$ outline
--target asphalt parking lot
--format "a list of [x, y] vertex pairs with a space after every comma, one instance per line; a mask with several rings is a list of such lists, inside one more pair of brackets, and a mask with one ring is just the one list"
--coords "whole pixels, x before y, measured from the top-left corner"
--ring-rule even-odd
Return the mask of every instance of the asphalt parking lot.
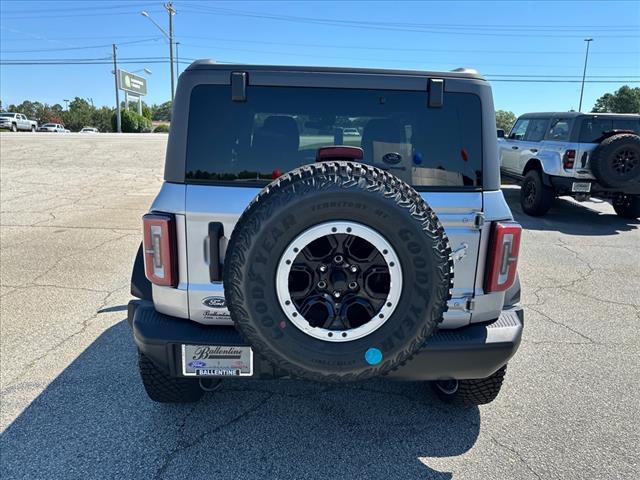
[[578, 204], [564, 199], [542, 220], [524, 216], [518, 207], [518, 187], [504, 188], [515, 215], [525, 228], [520, 265], [527, 325], [520, 350], [509, 366], [505, 387], [495, 403], [478, 408], [457, 409], [444, 406], [422, 385], [375, 381], [349, 386], [321, 385], [298, 381], [229, 381], [199, 404], [187, 406], [162, 406], [148, 401], [137, 374], [135, 348], [125, 319], [132, 259], [140, 239], [140, 216], [148, 207], [161, 182], [166, 135], [54, 135], [1, 133], [0, 302], [1, 478], [312, 478], [421, 479], [638, 478], [640, 392], [639, 377], [640, 267], [640, 222], [619, 219], [607, 203]]

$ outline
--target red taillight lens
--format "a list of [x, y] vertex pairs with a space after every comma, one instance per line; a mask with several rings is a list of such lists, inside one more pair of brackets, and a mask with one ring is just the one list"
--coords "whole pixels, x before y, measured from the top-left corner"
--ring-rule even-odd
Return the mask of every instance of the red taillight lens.
[[517, 222], [495, 222], [492, 227], [490, 243], [488, 254], [488, 266], [485, 279], [485, 293], [504, 291], [511, 287], [515, 280], [522, 228]]
[[576, 151], [572, 149], [568, 149], [565, 153], [563, 157], [563, 165], [564, 169], [572, 169], [574, 165], [576, 156]]
[[178, 282], [176, 262], [175, 220], [172, 214], [154, 213], [143, 215], [143, 224], [144, 238], [143, 240], [145, 271], [147, 279], [155, 285], [176, 287]]

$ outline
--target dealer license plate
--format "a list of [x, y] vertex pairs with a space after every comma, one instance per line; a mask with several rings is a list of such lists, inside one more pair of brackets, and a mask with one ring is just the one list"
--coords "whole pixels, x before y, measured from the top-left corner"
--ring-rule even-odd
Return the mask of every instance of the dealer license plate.
[[590, 192], [591, 188], [591, 183], [589, 182], [573, 182], [572, 185], [572, 192], [586, 193]]
[[247, 346], [226, 346], [204, 345], [182, 345], [182, 372], [184, 376], [211, 377], [251, 376], [253, 372], [253, 355], [251, 347]]

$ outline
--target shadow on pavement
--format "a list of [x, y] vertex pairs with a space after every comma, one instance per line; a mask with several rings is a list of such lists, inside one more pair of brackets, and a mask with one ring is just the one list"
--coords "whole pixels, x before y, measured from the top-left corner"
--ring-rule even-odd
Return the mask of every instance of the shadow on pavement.
[[[16, 419], [0, 437], [1, 457], [0, 478], [302, 478], [421, 478], [450, 479], [452, 474], [428, 468], [429, 457], [455, 457], [469, 450], [477, 440], [480, 427], [479, 408], [457, 409], [439, 404], [423, 385], [379, 380], [344, 386], [285, 380], [271, 381], [226, 381], [220, 391], [207, 395], [201, 403], [181, 406], [159, 405], [148, 400], [137, 375], [134, 345], [125, 320], [105, 332], [48, 386]], [[2, 401], [10, 408], [13, 399], [37, 387], [25, 379], [23, 383], [7, 387]]]
[[526, 229], [531, 230], [554, 231], [575, 235], [595, 236], [616, 235], [620, 233], [637, 229], [640, 225], [640, 221], [620, 218], [613, 213], [609, 214], [602, 213], [597, 211], [561, 198], [555, 200], [554, 204], [550, 211], [543, 217], [533, 217], [523, 213], [520, 203], [520, 188], [503, 188], [503, 192], [515, 219]]

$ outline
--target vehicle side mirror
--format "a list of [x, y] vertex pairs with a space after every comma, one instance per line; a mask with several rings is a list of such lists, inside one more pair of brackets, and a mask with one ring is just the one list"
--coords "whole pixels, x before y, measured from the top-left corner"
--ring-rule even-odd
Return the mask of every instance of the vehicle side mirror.
[[500, 138], [505, 138], [505, 131], [502, 129], [497, 129], [497, 137]]

